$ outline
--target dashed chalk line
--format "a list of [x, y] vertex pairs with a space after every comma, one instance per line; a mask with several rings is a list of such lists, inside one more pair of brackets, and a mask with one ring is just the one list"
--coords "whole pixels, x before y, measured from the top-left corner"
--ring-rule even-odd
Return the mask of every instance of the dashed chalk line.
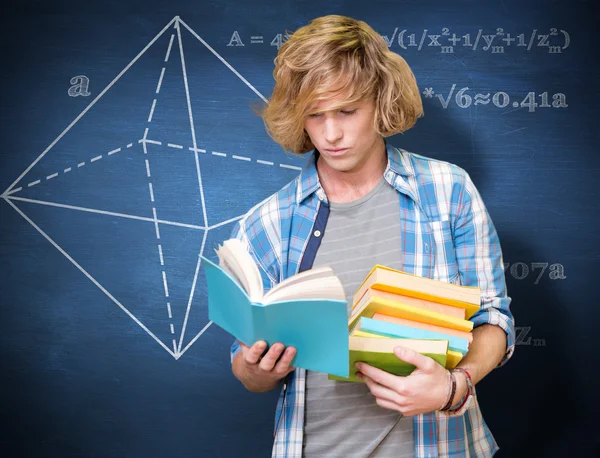
[[161, 72], [160, 76], [155, 93], [158, 94], [160, 91], [161, 86], [163, 78], [166, 68], [167, 67], [163, 67]]
[[158, 244], [159, 256], [160, 262], [163, 267], [164, 265], [164, 261], [162, 249], [162, 245], [160, 244]]
[[149, 190], [150, 194], [151, 202], [154, 202], [154, 196], [153, 187], [151, 182], [149, 182]]
[[[215, 151], [210, 151], [213, 156], [228, 158], [227, 157], [240, 161], [249, 162], [255, 161], [258, 164], [269, 166], [278, 166], [282, 168], [301, 171], [302, 167], [281, 163], [277, 164], [272, 161], [268, 161], [259, 159], [254, 160], [248, 156], [244, 156]], [[98, 155], [89, 160], [89, 164], [102, 160], [104, 156], [110, 157], [122, 151], [124, 147], [120, 147], [109, 151], [107, 153]], [[161, 146], [166, 142], [142, 138], [138, 140], [138, 143], [146, 143]], [[172, 143], [165, 143], [168, 147], [176, 149], [184, 149], [184, 145]], [[60, 172], [56, 172], [45, 177], [45, 182], [60, 175]], [[202, 153], [206, 153], [207, 149], [189, 147], [189, 151], [196, 151]], [[42, 178], [28, 183], [27, 187], [32, 187], [42, 182]], [[150, 167], [146, 158], [146, 165], [147, 177], [151, 179]], [[152, 183], [149, 183], [151, 199], [154, 203], [154, 196], [152, 187]], [[72, 171], [74, 167], [69, 167], [64, 169], [62, 173], [66, 174]], [[13, 189], [10, 193], [11, 194], [21, 191], [23, 187]], [[77, 163], [77, 168], [81, 168], [85, 166], [86, 162]], [[134, 143], [128, 143], [125, 148], [131, 148]], [[145, 135], [148, 133], [148, 128], [146, 128]], [[154, 100], [153, 106], [156, 104]]]
[[147, 122], [150, 123], [152, 119], [154, 111], [156, 104], [157, 99], [155, 98], [153, 101], [152, 105]]
[[[145, 159], [145, 163], [148, 180], [149, 193], [152, 204], [153, 219], [154, 219], [157, 243], [160, 264], [164, 290], [166, 300], [169, 319], [172, 320], [172, 315], [171, 306], [169, 300], [169, 292], [167, 276], [164, 259], [159, 227], [157, 213], [155, 203], [155, 195], [151, 177], [150, 164], [148, 158], [147, 143], [161, 145], [163, 143], [159, 141], [148, 140], [149, 125], [152, 121], [158, 98], [154, 98], [147, 121], [148, 126], [145, 129], [143, 137], [137, 143], [142, 143]], [[172, 32], [165, 56], [164, 65], [162, 68], [156, 90], [157, 96], [160, 92], [161, 86], [173, 44], [175, 34]], [[172, 340], [173, 350], [176, 355], [177, 347], [175, 337], [175, 331], [172, 321], [169, 325]], [[183, 149], [183, 145], [167, 143], [168, 147], [179, 149]]]
[[[90, 159], [89, 163], [93, 163], [99, 161], [103, 158], [104, 154], [100, 154]], [[61, 172], [55, 172], [45, 177], [45, 181], [50, 180], [59, 176]], [[111, 156], [123, 150], [121, 147], [109, 151], [105, 154], [108, 156]], [[42, 179], [38, 179], [29, 183], [28, 183], [27, 187], [31, 187], [41, 183]], [[68, 167], [63, 169], [62, 173], [66, 174], [72, 171], [74, 167]], [[13, 194], [23, 189], [23, 187], [19, 187], [11, 191], [10, 194]], [[85, 166], [86, 162], [84, 161], [77, 164], [77, 168], [81, 168]], [[126, 146], [129, 148], [134, 144], [131, 143]]]

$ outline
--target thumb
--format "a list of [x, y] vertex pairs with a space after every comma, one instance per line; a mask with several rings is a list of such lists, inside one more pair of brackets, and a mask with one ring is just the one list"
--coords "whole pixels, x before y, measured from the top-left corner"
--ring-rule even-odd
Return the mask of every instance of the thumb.
[[434, 360], [417, 352], [411, 349], [404, 347], [398, 346], [394, 348], [394, 352], [396, 356], [399, 359], [413, 365], [418, 369], [426, 371], [430, 370], [432, 366], [431, 363]]

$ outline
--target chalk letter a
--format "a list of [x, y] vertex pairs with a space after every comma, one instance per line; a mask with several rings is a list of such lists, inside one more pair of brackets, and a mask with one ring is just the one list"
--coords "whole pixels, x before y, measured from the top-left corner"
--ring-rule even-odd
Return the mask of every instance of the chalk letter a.
[[91, 94], [88, 90], [89, 84], [89, 78], [84, 75], [79, 75], [71, 78], [70, 82], [71, 86], [68, 91], [68, 95], [72, 97], [83, 96], [88, 96]]

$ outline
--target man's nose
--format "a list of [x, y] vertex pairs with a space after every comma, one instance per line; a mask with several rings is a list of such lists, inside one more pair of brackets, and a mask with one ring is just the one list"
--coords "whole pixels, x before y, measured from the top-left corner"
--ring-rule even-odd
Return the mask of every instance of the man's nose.
[[340, 140], [343, 136], [343, 132], [338, 120], [333, 117], [327, 117], [324, 122], [323, 129], [323, 134], [326, 141], [330, 143], [334, 143]]

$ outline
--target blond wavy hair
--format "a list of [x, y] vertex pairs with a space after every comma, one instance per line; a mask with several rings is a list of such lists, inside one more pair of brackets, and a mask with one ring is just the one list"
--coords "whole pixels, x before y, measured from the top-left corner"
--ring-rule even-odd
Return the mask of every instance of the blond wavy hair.
[[343, 94], [343, 102], [326, 106], [329, 111], [371, 97], [375, 106], [374, 127], [379, 134], [385, 137], [404, 132], [412, 127], [423, 112], [422, 102], [414, 74], [404, 59], [399, 55], [390, 51], [384, 39], [365, 22], [338, 15], [330, 15], [313, 19], [309, 24], [298, 29], [280, 48], [274, 61], [275, 67], [273, 73], [275, 84], [272, 95], [268, 104], [255, 109], [262, 118], [269, 136], [288, 152], [300, 154], [313, 150], [314, 146], [304, 128], [305, 117], [314, 112], [312, 107], [320, 101]]

